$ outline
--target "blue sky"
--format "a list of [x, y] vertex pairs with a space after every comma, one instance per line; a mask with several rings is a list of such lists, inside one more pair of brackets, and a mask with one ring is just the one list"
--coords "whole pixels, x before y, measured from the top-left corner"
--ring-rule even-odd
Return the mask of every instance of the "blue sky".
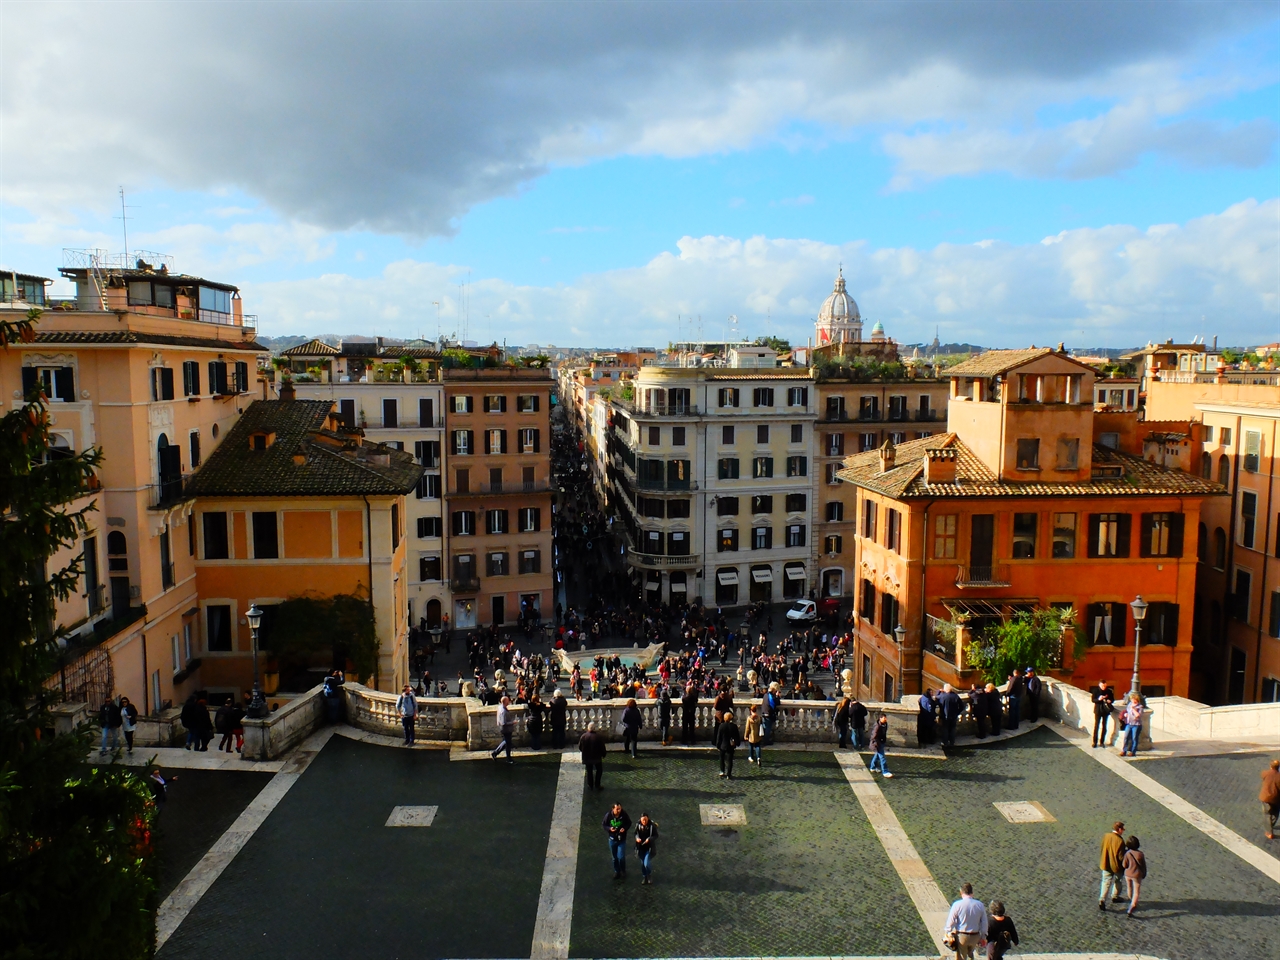
[[[178, 269], [240, 284], [266, 335], [328, 333], [435, 334], [436, 324], [476, 339], [587, 345], [663, 342], [689, 330], [676, 318], [700, 313], [709, 337], [734, 313], [747, 333], [777, 332], [802, 342], [841, 262], [863, 313], [906, 342], [933, 337], [1002, 346], [1055, 341], [1110, 346], [1203, 333], [1235, 344], [1280, 339], [1280, 20], [1267, 5], [1130, 4], [1104, 24], [1050, 6], [963, 4], [907, 8], [943, 11], [954, 22], [935, 26], [872, 4], [846, 8], [852, 28], [835, 37], [820, 29], [825, 7], [759, 5], [755, 20], [724, 35], [733, 7], [680, 8], [679, 42], [646, 4], [591, 7], [586, 22], [565, 6], [522, 7], [509, 55], [481, 71], [466, 52], [486, 40], [486, 19], [516, 7], [379, 7], [414, 55], [399, 59], [380, 42], [361, 43], [357, 8], [329, 4], [324, 11], [356, 34], [337, 63], [314, 46], [278, 42], [308, 29], [293, 6], [172, 8], [147, 27], [160, 45], [211, 23], [249, 38], [199, 61], [138, 58], [120, 83], [161, 101], [105, 120], [72, 94], [95, 75], [95, 50], [70, 23], [101, 15], [107, 48], [120, 20], [95, 7], [15, 5], [5, 32], [0, 257], [5, 268], [55, 274], [63, 247], [121, 247], [117, 186], [128, 194], [130, 246], [174, 254]], [[15, 36], [55, 33], [63, 42], [34, 59]], [[438, 37], [435, 59], [411, 46], [413, 36]], [[157, 123], [173, 105], [194, 122]]]

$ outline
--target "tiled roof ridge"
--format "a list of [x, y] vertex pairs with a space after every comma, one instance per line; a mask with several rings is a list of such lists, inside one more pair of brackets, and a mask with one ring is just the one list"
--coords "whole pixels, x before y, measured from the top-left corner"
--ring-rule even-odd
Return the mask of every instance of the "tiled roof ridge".
[[[342, 463], [355, 466], [380, 480], [387, 482], [395, 482], [380, 469], [363, 461], [355, 456], [343, 456], [348, 448], [333, 449], [313, 441], [310, 435], [318, 433], [326, 433], [326, 431], [308, 431], [308, 436], [302, 440], [310, 447], [337, 459]], [[385, 449], [388, 454], [403, 452], [379, 443], [374, 446]], [[389, 461], [386, 469], [390, 469], [392, 465]]]

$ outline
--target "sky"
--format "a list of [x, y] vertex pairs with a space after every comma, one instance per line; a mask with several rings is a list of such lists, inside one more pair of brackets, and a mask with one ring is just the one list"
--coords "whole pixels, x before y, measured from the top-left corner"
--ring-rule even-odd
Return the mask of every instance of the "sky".
[[5, 3], [0, 4], [0, 268], [55, 277], [66, 248], [127, 248], [173, 255], [177, 271], [237, 284], [263, 335], [456, 336], [515, 344], [658, 346], [679, 338], [778, 335], [803, 344], [840, 268], [864, 316], [904, 343], [927, 341], [1117, 347], [1202, 336], [1232, 345], [1280, 341], [1280, 5], [1272, 3], [537, 3]]

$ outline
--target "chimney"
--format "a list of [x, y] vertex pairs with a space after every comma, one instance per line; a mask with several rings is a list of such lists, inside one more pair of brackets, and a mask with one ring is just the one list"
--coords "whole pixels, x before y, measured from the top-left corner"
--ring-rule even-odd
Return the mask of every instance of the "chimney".
[[896, 457], [896, 449], [891, 440], [886, 439], [884, 443], [879, 450], [880, 464], [880, 472], [884, 473], [894, 468]]
[[384, 348], [384, 338], [380, 336], [375, 338], [376, 344], [376, 349], [378, 354], [381, 354]]
[[296, 394], [292, 379], [284, 379], [279, 389], [279, 399], [283, 401], [292, 401], [296, 399]]
[[955, 484], [957, 475], [957, 452], [955, 448], [936, 448], [926, 450], [924, 477], [926, 484], [934, 485], [947, 483]]

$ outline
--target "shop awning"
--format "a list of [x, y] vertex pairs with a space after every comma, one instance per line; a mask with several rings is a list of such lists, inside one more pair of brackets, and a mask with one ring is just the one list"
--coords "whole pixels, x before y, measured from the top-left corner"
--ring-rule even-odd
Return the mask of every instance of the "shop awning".
[[806, 576], [804, 566], [798, 564], [796, 565], [789, 565], [785, 567], [785, 574], [787, 579], [792, 580], [804, 580]]
[[686, 592], [687, 586], [685, 582], [673, 582], [670, 583], [670, 590], [673, 592]]
[[766, 567], [764, 568], [753, 568], [751, 572], [753, 581], [757, 583], [772, 582], [772, 570]]
[[739, 581], [737, 570], [722, 570], [717, 572], [717, 579], [720, 585], [737, 585]]

